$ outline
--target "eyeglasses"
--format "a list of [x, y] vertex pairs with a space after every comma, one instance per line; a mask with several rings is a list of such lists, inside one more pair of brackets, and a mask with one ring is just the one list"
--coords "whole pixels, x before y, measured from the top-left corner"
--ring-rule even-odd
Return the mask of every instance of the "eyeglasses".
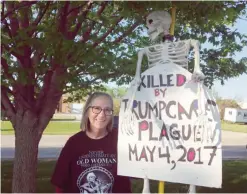
[[105, 115], [107, 116], [111, 116], [113, 114], [113, 110], [109, 108], [103, 109], [100, 107], [98, 106], [92, 106], [88, 107], [91, 108], [93, 113], [98, 114], [100, 114], [102, 110], [103, 110]]

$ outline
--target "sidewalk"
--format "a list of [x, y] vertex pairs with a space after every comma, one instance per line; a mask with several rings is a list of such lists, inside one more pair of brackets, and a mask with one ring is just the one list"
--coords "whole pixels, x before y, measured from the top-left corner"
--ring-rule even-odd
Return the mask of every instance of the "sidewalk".
[[247, 133], [234, 132], [228, 131], [222, 131], [222, 145], [236, 145], [234, 146], [245, 145], [246, 147], [247, 143]]
[[[242, 133], [226, 131], [222, 131], [222, 156], [224, 160], [237, 159], [247, 159], [247, 151], [246, 147], [247, 143], [247, 133]], [[71, 135], [43, 135], [39, 145], [39, 153], [38, 155], [39, 159], [56, 159], [59, 155], [63, 146]], [[1, 158], [4, 159], [13, 159], [15, 150], [14, 145], [14, 136], [12, 135], [2, 135], [1, 138]]]
[[[228, 131], [222, 131], [222, 145], [225, 146], [246, 146], [247, 144], [247, 133], [234, 132]], [[40, 142], [39, 147], [44, 147], [42, 148], [51, 147], [63, 147], [66, 142], [71, 135], [43, 135]], [[2, 135], [1, 138], [1, 146], [2, 148], [6, 147], [10, 148], [10, 147], [14, 148], [14, 135]]]

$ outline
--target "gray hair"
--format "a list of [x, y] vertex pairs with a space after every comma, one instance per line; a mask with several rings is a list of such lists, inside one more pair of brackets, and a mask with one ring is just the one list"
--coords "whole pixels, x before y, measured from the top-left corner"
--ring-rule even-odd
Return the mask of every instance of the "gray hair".
[[[90, 128], [90, 122], [88, 116], [88, 109], [93, 101], [95, 99], [102, 96], [106, 97], [111, 101], [111, 105], [113, 109], [113, 101], [112, 97], [108, 94], [103, 92], [95, 92], [89, 96], [85, 104], [83, 109], [81, 122], [80, 127], [81, 130], [84, 131], [89, 130]], [[107, 123], [106, 130], [109, 132], [111, 132], [113, 127], [113, 116], [112, 114], [112, 118], [108, 124]]]

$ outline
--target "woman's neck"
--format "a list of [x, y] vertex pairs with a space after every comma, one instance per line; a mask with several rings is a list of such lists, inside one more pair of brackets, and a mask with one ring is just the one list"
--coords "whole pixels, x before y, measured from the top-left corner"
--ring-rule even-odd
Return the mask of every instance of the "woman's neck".
[[91, 129], [86, 131], [87, 136], [93, 139], [100, 139], [104, 137], [108, 134], [107, 130], [104, 130], [100, 129], [102, 130]]

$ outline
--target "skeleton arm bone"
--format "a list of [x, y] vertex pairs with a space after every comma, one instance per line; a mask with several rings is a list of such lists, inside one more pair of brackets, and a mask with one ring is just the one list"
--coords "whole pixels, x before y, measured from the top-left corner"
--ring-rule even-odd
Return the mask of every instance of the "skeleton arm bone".
[[190, 40], [190, 44], [194, 49], [194, 53], [195, 57], [193, 58], [195, 58], [194, 63], [195, 61], [193, 76], [192, 74], [192, 79], [194, 79], [196, 81], [203, 81], [205, 77], [200, 68], [200, 44], [198, 40], [194, 40], [192, 39]]
[[200, 70], [200, 55], [199, 50], [200, 44], [198, 40], [195, 40], [191, 39], [190, 42], [192, 47], [194, 48], [195, 60], [194, 72], [199, 72]]
[[[198, 114], [205, 114], [205, 105], [203, 89], [202, 88], [205, 77], [200, 68], [200, 49], [199, 51], [200, 44], [198, 40], [190, 40], [190, 45], [194, 47], [195, 63], [194, 67], [194, 71], [192, 75], [192, 80], [199, 83], [198, 86], [199, 95], [198, 100], [198, 105], [200, 113]], [[205, 118], [203, 117], [199, 117], [203, 119]]]
[[145, 53], [146, 55], [146, 53], [145, 49], [143, 49], [139, 51], [138, 54], [138, 59], [136, 68], [135, 79], [136, 84], [135, 82], [135, 84], [139, 85], [141, 82], [141, 77], [140, 79], [141, 75], [141, 70], [142, 60]]
[[129, 122], [122, 122], [121, 125], [123, 130], [122, 131], [122, 132], [127, 134], [128, 135], [133, 135], [134, 133], [132, 129], [132, 126], [130, 126], [130, 123], [133, 122], [133, 115], [131, 109], [132, 111], [132, 108], [136, 92], [138, 88], [141, 83], [141, 65], [144, 54], [146, 54], [146, 53], [145, 49], [143, 49], [138, 52], [138, 59], [136, 69], [136, 73], [134, 79], [131, 83], [131, 88], [130, 93], [131, 95], [128, 102], [127, 107], [125, 111], [124, 121], [125, 120]]

